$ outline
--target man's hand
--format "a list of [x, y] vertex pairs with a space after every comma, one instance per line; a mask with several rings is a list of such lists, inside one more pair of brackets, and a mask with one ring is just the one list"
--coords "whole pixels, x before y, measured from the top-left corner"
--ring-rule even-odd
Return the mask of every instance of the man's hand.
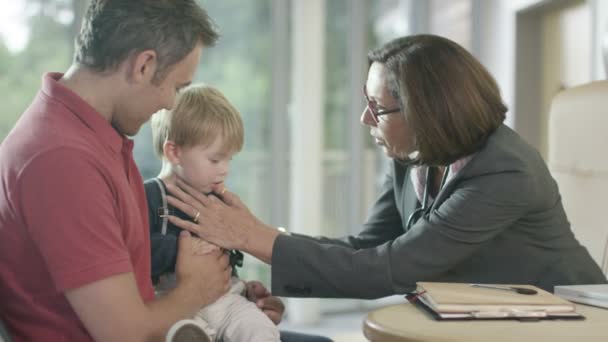
[[200, 253], [200, 244], [197, 238], [193, 237], [186, 231], [182, 231], [179, 237], [178, 253], [176, 265], [176, 275], [178, 287], [183, 286], [193, 292], [192, 296], [200, 301], [199, 304], [205, 306], [213, 302], [228, 291], [230, 284], [231, 270], [228, 255], [219, 249], [205, 253]]
[[265, 288], [263, 284], [258, 281], [250, 281], [246, 283], [247, 288], [247, 292], [246, 294], [248, 299], [253, 302], [277, 325], [281, 322], [285, 308], [283, 302], [278, 297], [272, 296], [270, 292]]
[[203, 254], [207, 254], [211, 252], [221, 250], [221, 248], [208, 242], [204, 240], [199, 238], [193, 237], [194, 241], [195, 240], [194, 244], [195, 248], [195, 254], [199, 255]]

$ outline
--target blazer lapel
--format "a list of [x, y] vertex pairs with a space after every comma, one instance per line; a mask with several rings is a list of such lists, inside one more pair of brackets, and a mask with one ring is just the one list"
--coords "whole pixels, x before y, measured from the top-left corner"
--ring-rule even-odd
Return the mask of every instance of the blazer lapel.
[[446, 200], [453, 191], [455, 186], [460, 180], [463, 176], [469, 172], [476, 159], [478, 155], [474, 155], [468, 162], [455, 176], [448, 180], [446, 184], [441, 188], [439, 194], [438, 192], [437, 197], [433, 202], [431, 206], [431, 210], [434, 210]]
[[406, 223], [410, 216], [419, 205], [415, 190], [410, 178], [410, 174], [413, 167], [409, 166], [405, 175], [403, 183], [401, 208], [402, 210], [402, 218], [404, 230], [407, 231]]

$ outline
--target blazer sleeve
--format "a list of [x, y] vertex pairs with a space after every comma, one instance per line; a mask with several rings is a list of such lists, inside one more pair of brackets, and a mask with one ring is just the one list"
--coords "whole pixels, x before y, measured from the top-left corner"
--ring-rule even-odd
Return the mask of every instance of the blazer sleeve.
[[[344, 238], [354, 249], [361, 249], [375, 247], [394, 239], [404, 233], [404, 224], [398, 209], [398, 205], [403, 206], [405, 193], [399, 189], [409, 184], [408, 168], [393, 161], [390, 170], [386, 175], [379, 196], [369, 211], [368, 216], [364, 224], [360, 233], [356, 236], [351, 236]], [[414, 195], [413, 204], [416, 202]]]
[[407, 173], [405, 168], [398, 164], [394, 166], [385, 174], [383, 183], [378, 197], [368, 213], [368, 216], [359, 234], [338, 238], [330, 238], [321, 236], [315, 237], [297, 234], [292, 234], [302, 239], [307, 239], [325, 244], [334, 244], [349, 248], [358, 249], [374, 247], [386, 242], [394, 239], [404, 233], [403, 224], [400, 214], [397, 208], [395, 193], [395, 181], [401, 181]]
[[[521, 172], [504, 172], [481, 175], [460, 181], [446, 200], [425, 217], [419, 220], [408, 232], [374, 247], [357, 249], [350, 246], [322, 243], [311, 239], [294, 236], [280, 236], [274, 243], [272, 261], [272, 291], [278, 295], [301, 297], [374, 298], [411, 291], [417, 281], [437, 279], [444, 273], [468, 258], [483, 245], [524, 215], [528, 209], [534, 190], [530, 177]], [[388, 224], [395, 223], [394, 210], [380, 207], [378, 213], [385, 213]], [[379, 225], [372, 225], [368, 227], [369, 236], [382, 236]], [[362, 240], [380, 242], [380, 237]]]

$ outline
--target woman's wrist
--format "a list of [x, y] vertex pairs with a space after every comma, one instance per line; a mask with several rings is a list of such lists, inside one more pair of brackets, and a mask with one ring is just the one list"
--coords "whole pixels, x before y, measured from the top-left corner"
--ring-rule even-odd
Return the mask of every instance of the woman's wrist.
[[272, 254], [274, 244], [277, 237], [281, 232], [274, 227], [261, 223], [248, 230], [248, 236], [245, 242], [245, 246], [244, 251], [256, 257], [266, 263], [271, 264]]

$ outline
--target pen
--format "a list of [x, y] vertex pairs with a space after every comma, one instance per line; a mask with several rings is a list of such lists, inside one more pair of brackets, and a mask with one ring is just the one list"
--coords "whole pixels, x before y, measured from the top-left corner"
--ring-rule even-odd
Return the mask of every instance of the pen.
[[528, 295], [532, 295], [537, 294], [537, 290], [521, 287], [516, 287], [500, 285], [482, 284], [470, 284], [470, 286], [475, 287], [488, 288], [492, 289], [496, 289], [514, 292], [521, 294]]

